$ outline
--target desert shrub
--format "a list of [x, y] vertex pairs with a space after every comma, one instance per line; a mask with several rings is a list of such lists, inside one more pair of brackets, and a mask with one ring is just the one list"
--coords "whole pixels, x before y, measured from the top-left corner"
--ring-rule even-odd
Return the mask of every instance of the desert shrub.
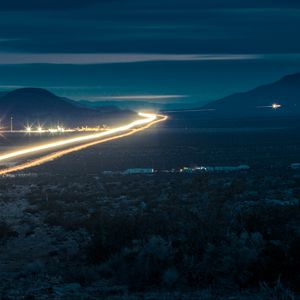
[[260, 287], [261, 293], [261, 299], [264, 300], [294, 300], [295, 298], [294, 294], [293, 294], [289, 288], [284, 287], [279, 277], [274, 286], [271, 286], [265, 283], [261, 283]]
[[9, 224], [4, 221], [1, 221], [0, 224], [0, 242], [2, 241], [6, 241], [8, 239], [12, 237], [16, 237], [18, 235], [16, 231], [13, 230]]
[[106, 272], [109, 269], [115, 280], [127, 285], [131, 290], [144, 290], [144, 289], [152, 286], [161, 287], [165, 285], [172, 286], [176, 283], [178, 276], [176, 269], [172, 266], [173, 262], [173, 250], [171, 244], [159, 236], [154, 236], [144, 243], [140, 242], [136, 242], [136, 244], [129, 248], [124, 249], [122, 252], [112, 257], [105, 265]]
[[260, 252], [264, 245], [264, 242], [261, 235], [258, 233], [249, 234], [248, 232], [244, 232], [239, 235], [233, 234], [229, 235], [224, 241], [218, 244], [209, 244], [206, 249], [201, 264], [201, 271], [203, 279], [206, 283], [215, 284], [220, 286], [235, 287], [235, 286], [244, 287], [250, 285], [254, 279], [254, 275], [251, 269], [254, 264], [258, 261]]
[[83, 286], [83, 285], [87, 285], [99, 279], [99, 274], [98, 276], [97, 268], [88, 266], [76, 265], [72, 265], [63, 270], [62, 274], [65, 282], [70, 283], [74, 283], [74, 282], [78, 283]]
[[150, 237], [154, 235], [158, 235], [165, 237], [175, 234], [179, 229], [180, 223], [178, 224], [172, 221], [172, 217], [166, 213], [152, 214], [143, 214], [132, 216], [121, 214], [111, 216], [100, 212], [90, 216], [86, 223], [86, 229], [91, 233], [92, 238], [88, 252], [88, 256], [91, 262], [98, 263], [107, 259], [111, 256], [119, 252], [123, 249], [130, 246], [134, 240], [146, 241]]

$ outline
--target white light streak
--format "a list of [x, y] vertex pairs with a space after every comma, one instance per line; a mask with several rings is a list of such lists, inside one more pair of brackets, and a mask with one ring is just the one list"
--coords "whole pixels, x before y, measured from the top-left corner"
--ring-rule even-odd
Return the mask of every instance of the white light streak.
[[262, 59], [264, 56], [257, 54], [165, 54], [133, 53], [59, 53], [23, 53], [25, 52], [14, 53], [2, 52], [0, 56], [0, 65], [15, 64], [38, 64], [42, 63], [53, 64], [70, 64], [74, 65], [95, 64], [121, 63], [149, 62], [154, 61], [220, 61], [253, 60]]
[[82, 150], [92, 146], [122, 138], [127, 137], [136, 133], [147, 129], [157, 123], [166, 121], [168, 117], [161, 115], [157, 115], [155, 119], [147, 123], [137, 127], [132, 128], [129, 130], [120, 133], [116, 135], [109, 136], [104, 138], [78, 145], [73, 147], [49, 154], [45, 156], [34, 159], [28, 162], [23, 163], [15, 166], [0, 170], [0, 175], [4, 175], [10, 173], [19, 171], [37, 166], [59, 158], [70, 153]]
[[282, 107], [282, 105], [277, 103], [272, 103], [274, 104], [263, 106], [257, 106], [257, 108], [271, 108], [275, 110]]
[[[0, 161], [8, 160], [9, 159], [26, 155], [35, 153], [41, 151], [46, 150], [50, 150], [56, 148], [70, 145], [82, 142], [86, 142], [104, 137], [118, 133], [124, 132], [139, 126], [145, 125], [152, 122], [157, 119], [157, 115], [153, 114], [145, 113], [139, 113], [139, 117], [140, 116], [144, 118], [132, 122], [126, 125], [115, 128], [99, 133], [86, 135], [78, 137], [65, 139], [60, 141], [48, 143], [43, 144], [39, 146], [31, 147], [16, 151], [0, 155]], [[38, 132], [44, 132], [41, 126], [38, 127]]]
[[276, 103], [273, 103], [272, 106], [273, 109], [277, 109], [281, 107], [281, 105]]

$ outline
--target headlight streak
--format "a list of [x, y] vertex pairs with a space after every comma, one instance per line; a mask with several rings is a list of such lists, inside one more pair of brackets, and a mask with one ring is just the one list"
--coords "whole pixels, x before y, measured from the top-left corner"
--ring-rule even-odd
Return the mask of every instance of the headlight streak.
[[[125, 131], [130, 130], [128, 132], [103, 139], [87, 143], [70, 148], [55, 152], [19, 165], [0, 170], [0, 175], [4, 175], [10, 173], [19, 171], [40, 165], [58, 158], [73, 152], [79, 151], [92, 146], [110, 141], [117, 139], [123, 138], [144, 130], [156, 124], [167, 120], [168, 117], [162, 115], [144, 114], [140, 113], [139, 115], [146, 117], [146, 119], [140, 120], [135, 121], [127, 125], [123, 126], [110, 130], [109, 131], [111, 135], [120, 131]], [[25, 149], [28, 151], [31, 149], [36, 149], [36, 147]], [[133, 128], [140, 125], [144, 126], [137, 128]], [[41, 151], [39, 150], [35, 150], [31, 152]], [[15, 153], [19, 153], [22, 151], [14, 152]], [[98, 137], [105, 136], [102, 135]], [[69, 140], [74, 140], [73, 138]], [[26, 153], [31, 153], [30, 151]], [[24, 155], [24, 153], [19, 155]], [[39, 146], [41, 147], [45, 145]]]
[[271, 109], [276, 110], [282, 107], [282, 105], [277, 103], [273, 103], [272, 105], [258, 106], [255, 107], [258, 108], [273, 108]]
[[[79, 137], [71, 138], [60, 141], [48, 143], [39, 146], [27, 148], [22, 150], [11, 152], [0, 156], [0, 162], [8, 159], [17, 157], [41, 151], [68, 145], [87, 141], [96, 139], [110, 135], [120, 132], [129, 130], [137, 126], [149, 123], [153, 121], [157, 118], [155, 114], [149, 114], [139, 113], [140, 116], [144, 117], [144, 119], [137, 120], [130, 123], [126, 125], [115, 128], [104, 132], [93, 134], [86, 135]], [[40, 126], [37, 131], [43, 131]]]

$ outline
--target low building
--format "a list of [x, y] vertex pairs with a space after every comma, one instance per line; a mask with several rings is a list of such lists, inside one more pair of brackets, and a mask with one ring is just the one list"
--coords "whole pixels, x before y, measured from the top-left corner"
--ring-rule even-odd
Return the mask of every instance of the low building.
[[7, 174], [1, 175], [2, 177], [9, 178], [19, 178], [34, 177], [38, 177], [38, 174], [36, 173], [15, 173], [13, 174], [9, 173]]
[[299, 169], [300, 169], [300, 163], [292, 163], [290, 166], [290, 168], [294, 170]]
[[182, 167], [184, 168], [180, 169], [180, 172], [183, 173], [198, 173], [196, 172], [206, 171], [206, 168], [204, 167]]
[[124, 175], [137, 174], [150, 174], [154, 173], [154, 169], [152, 168], [132, 168], [128, 169], [121, 173]]
[[251, 168], [247, 165], [241, 165], [237, 166], [204, 166], [189, 168], [190, 167], [185, 167], [181, 169], [180, 168], [180, 172], [185, 173], [190, 173], [209, 172], [224, 172], [241, 171], [248, 170]]
[[248, 170], [251, 168], [247, 165], [241, 165], [237, 166], [221, 166], [205, 167], [206, 171], [211, 172], [222, 172], [239, 171]]
[[115, 172], [111, 171], [103, 171], [102, 174], [104, 175], [111, 176], [115, 174]]

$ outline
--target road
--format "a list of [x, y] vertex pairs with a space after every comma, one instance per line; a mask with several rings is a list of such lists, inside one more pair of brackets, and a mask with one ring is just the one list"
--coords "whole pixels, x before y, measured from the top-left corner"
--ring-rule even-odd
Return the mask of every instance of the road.
[[[69, 153], [82, 150], [95, 145], [113, 140], [123, 138], [144, 130], [160, 122], [167, 120], [167, 116], [154, 114], [138, 113], [142, 118], [125, 125], [108, 130], [104, 132], [93, 134], [87, 134], [79, 137], [69, 138], [55, 142], [46, 143], [38, 146], [27, 147], [21, 150], [7, 153], [0, 155], [0, 161], [9, 161], [10, 159], [29, 156], [43, 151], [54, 150], [56, 151], [49, 154], [32, 160], [21, 164], [0, 170], [0, 175], [2, 175], [18, 171], [33, 167], [58, 158]], [[57, 151], [60, 148], [73, 145], [77, 145], [70, 148]]]

